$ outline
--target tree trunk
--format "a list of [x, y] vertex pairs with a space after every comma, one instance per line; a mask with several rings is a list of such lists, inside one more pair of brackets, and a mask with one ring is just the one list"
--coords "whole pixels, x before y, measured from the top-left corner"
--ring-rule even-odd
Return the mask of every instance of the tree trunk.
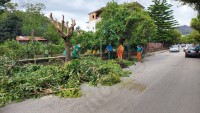
[[65, 62], [67, 62], [71, 60], [70, 51], [70, 45], [71, 47], [69, 38], [65, 38], [65, 49], [66, 51]]
[[[68, 20], [66, 23], [66, 25], [64, 25], [65, 21], [64, 23], [64, 16], [63, 16], [61, 25], [55, 20], [54, 19], [52, 15], [52, 13], [50, 13], [50, 19], [51, 19], [53, 24], [56, 28], [59, 33], [64, 40], [65, 44], [65, 52], [66, 50], [65, 62], [67, 62], [71, 60], [70, 53], [71, 53], [70, 50], [71, 45], [70, 44], [70, 40], [69, 40], [72, 35], [73, 35], [74, 27], [76, 24], [74, 19], [72, 19], [72, 23], [70, 27], [68, 24]], [[63, 31], [64, 27], [66, 29], [67, 33], [64, 33]]]
[[100, 54], [101, 60], [103, 58], [102, 55], [102, 38], [100, 36]]

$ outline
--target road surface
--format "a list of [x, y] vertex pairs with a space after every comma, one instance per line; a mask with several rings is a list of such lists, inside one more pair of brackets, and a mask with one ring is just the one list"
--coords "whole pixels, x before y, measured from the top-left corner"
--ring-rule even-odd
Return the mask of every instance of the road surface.
[[39, 99], [31, 99], [18, 103], [14, 103], [0, 109], [0, 113], [200, 113], [200, 58], [185, 58], [183, 52], [175, 53], [164, 52], [164, 53], [157, 54], [146, 58], [144, 63], [139, 62], [135, 65], [127, 69], [134, 73], [128, 77], [122, 78], [122, 82], [116, 85], [109, 87], [102, 86], [94, 87], [83, 84], [81, 87], [84, 95], [82, 97], [78, 98], [71, 99], [61, 98], [54, 96], [49, 96], [43, 97]]

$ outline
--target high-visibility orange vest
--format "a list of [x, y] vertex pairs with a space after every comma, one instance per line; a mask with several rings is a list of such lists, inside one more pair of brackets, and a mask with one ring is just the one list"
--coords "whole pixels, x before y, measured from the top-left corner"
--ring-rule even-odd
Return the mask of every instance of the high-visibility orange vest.
[[124, 51], [124, 48], [121, 44], [118, 48], [118, 51]]

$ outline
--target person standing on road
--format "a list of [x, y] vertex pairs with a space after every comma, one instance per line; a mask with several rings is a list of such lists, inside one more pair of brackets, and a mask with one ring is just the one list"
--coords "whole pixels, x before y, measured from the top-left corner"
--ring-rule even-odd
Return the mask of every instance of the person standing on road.
[[141, 49], [139, 45], [137, 47], [137, 60], [140, 61], [141, 59]]
[[144, 56], [144, 48], [141, 46], [140, 45], [141, 51], [141, 59], [143, 62]]
[[113, 48], [111, 44], [109, 44], [109, 46], [108, 44], [106, 48], [108, 52], [108, 59], [112, 59], [113, 57]]

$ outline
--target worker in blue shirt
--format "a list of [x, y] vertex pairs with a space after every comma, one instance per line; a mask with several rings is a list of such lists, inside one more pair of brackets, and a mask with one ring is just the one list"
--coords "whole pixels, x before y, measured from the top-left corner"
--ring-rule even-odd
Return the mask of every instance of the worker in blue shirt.
[[108, 52], [108, 59], [112, 59], [113, 57], [113, 48], [111, 44], [109, 44], [109, 46], [108, 44], [106, 48]]

